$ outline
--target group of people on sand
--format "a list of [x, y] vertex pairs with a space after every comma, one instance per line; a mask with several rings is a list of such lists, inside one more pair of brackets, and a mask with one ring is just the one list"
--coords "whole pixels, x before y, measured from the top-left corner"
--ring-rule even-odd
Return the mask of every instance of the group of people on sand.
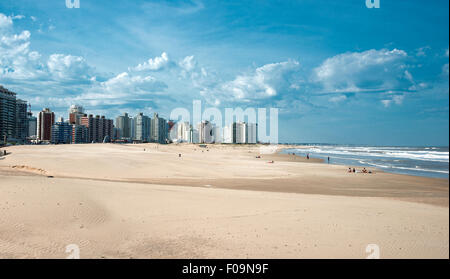
[[370, 170], [366, 170], [368, 169], [364, 168], [360, 171], [358, 171], [354, 168], [349, 167], [348, 169], [348, 173], [365, 173], [372, 174], [372, 171]]

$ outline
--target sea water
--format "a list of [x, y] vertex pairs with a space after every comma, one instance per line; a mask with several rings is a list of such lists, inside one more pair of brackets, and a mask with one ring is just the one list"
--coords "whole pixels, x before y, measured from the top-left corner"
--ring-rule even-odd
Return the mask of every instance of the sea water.
[[311, 158], [319, 158], [324, 159], [326, 164], [329, 156], [331, 162], [329, 163], [350, 166], [374, 167], [387, 172], [430, 177], [449, 178], [449, 147], [391, 147], [336, 145], [307, 145], [307, 148], [287, 149], [283, 153], [295, 153], [296, 155], [305, 156], [309, 154]]

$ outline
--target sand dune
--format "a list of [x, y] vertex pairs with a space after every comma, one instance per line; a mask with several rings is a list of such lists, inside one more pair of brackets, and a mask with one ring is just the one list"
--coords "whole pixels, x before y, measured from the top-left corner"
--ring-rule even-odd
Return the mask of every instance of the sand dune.
[[124, 145], [97, 144], [93, 145], [49, 146], [22, 146], [7, 148], [11, 154], [0, 160], [0, 258], [64, 258], [66, 246], [73, 243], [79, 246], [83, 258], [365, 258], [367, 244], [378, 244], [382, 258], [448, 258], [449, 246], [448, 180], [420, 178], [378, 172], [372, 175], [359, 175], [347, 174], [344, 167], [317, 163], [286, 155], [264, 155], [258, 160], [259, 148], [250, 146], [211, 146], [205, 149], [192, 145]]

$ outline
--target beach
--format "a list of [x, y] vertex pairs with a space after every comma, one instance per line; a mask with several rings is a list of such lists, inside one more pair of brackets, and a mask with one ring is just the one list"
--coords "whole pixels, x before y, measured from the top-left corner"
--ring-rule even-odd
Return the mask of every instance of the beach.
[[[0, 258], [66, 258], [66, 245], [79, 245], [81, 258], [367, 258], [367, 245], [375, 244], [380, 248], [380, 258], [449, 258], [449, 202], [448, 179], [420, 177], [387, 173], [371, 167], [372, 174], [348, 173], [346, 166], [330, 165], [319, 160], [284, 154], [260, 154], [261, 145], [209, 145], [205, 147], [190, 144], [170, 145], [144, 144], [135, 145], [101, 144], [80, 145], [51, 145], [6, 147], [8, 155], [0, 158]], [[279, 151], [290, 146], [279, 146]]]

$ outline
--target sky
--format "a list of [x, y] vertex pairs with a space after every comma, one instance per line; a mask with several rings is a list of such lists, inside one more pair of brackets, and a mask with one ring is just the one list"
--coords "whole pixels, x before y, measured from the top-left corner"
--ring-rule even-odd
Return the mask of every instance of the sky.
[[380, 7], [368, 9], [365, 0], [229, 1], [185, 0], [176, 1], [80, 0], [80, 8], [66, 8], [66, 0], [0, 0], [0, 85], [17, 93], [19, 98], [30, 101], [34, 114], [46, 106], [67, 119], [69, 105], [76, 104], [84, 106], [88, 113], [105, 115], [111, 119], [126, 112], [132, 115], [142, 112], [151, 116], [155, 111], [168, 119], [174, 108], [185, 108], [192, 111], [192, 100], [201, 100], [204, 108], [215, 107], [222, 111], [226, 108], [279, 108], [279, 141], [285, 143], [323, 143], [379, 145], [448, 146], [449, 138], [449, 1], [399, 0], [380, 0]]

